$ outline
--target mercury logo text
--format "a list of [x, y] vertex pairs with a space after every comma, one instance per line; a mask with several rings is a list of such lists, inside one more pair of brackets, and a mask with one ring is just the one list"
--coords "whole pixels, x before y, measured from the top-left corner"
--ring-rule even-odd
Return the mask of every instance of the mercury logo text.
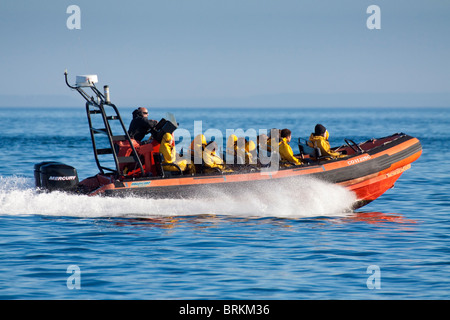
[[53, 181], [68, 181], [75, 180], [76, 178], [76, 176], [50, 176], [48, 179], [48, 180]]

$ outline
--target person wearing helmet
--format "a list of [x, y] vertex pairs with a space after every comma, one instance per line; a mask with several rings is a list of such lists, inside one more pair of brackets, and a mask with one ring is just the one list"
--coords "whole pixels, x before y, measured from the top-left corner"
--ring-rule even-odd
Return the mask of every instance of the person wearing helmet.
[[205, 136], [202, 134], [198, 134], [192, 141], [190, 147], [190, 151], [194, 164], [201, 164], [202, 162], [202, 157], [203, 151], [205, 147], [207, 144]]
[[256, 148], [255, 144], [252, 140], [248, 140], [243, 137], [239, 137], [237, 143], [237, 155], [240, 159], [241, 160], [236, 163], [241, 164], [256, 164], [256, 159], [257, 157], [256, 152]]
[[255, 143], [251, 140], [246, 140], [245, 144], [246, 158], [246, 163], [249, 164], [256, 164], [257, 162], [257, 152]]
[[297, 165], [301, 165], [301, 160], [298, 158], [294, 156], [292, 149], [289, 144], [291, 140], [291, 132], [290, 130], [285, 128], [280, 131], [279, 153], [282, 161], [286, 161], [290, 163], [291, 164]]
[[256, 164], [256, 147], [253, 141], [248, 140], [243, 137], [238, 138], [236, 135], [232, 134], [228, 137], [226, 149], [227, 160], [229, 157], [234, 160], [232, 164]]
[[345, 155], [340, 154], [342, 153], [332, 151], [328, 140], [329, 134], [327, 130], [324, 126], [320, 124], [316, 124], [315, 128], [314, 133], [311, 133], [308, 143], [308, 147], [309, 146], [313, 148], [317, 148], [320, 150], [321, 156], [323, 156], [334, 159], [335, 158], [345, 157]]
[[[174, 140], [172, 134], [166, 132], [163, 136], [159, 150], [160, 153], [162, 153], [164, 160], [163, 164], [168, 164], [172, 163], [177, 164], [182, 171], [193, 172], [193, 168], [192, 164], [188, 164], [186, 159], [177, 161], [176, 149], [174, 145]], [[164, 166], [164, 171], [178, 171], [178, 169], [174, 166]]]
[[237, 162], [237, 157], [238, 145], [237, 147], [238, 138], [235, 134], [231, 134], [228, 138], [227, 140], [226, 149], [226, 155], [225, 153], [227, 163], [232, 164], [236, 164]]

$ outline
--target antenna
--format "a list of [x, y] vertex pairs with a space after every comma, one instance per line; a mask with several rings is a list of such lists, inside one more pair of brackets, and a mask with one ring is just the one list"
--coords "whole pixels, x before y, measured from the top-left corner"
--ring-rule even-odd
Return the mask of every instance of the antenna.
[[105, 104], [110, 104], [109, 91], [109, 87], [107, 86], [104, 87], [105, 91], [105, 96], [97, 89], [95, 85], [98, 81], [98, 75], [84, 75], [76, 76], [76, 85], [70, 85], [68, 81], [68, 73], [66, 68], [64, 74], [65, 76], [65, 81], [68, 87], [79, 92], [88, 102], [96, 103], [94, 97], [90, 97], [82, 88], [91, 88], [95, 95], [97, 99], [97, 104], [107, 103]]

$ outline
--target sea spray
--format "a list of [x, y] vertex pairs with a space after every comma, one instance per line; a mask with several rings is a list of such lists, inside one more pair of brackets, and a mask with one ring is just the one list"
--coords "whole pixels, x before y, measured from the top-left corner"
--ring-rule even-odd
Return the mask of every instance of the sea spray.
[[142, 217], [204, 215], [208, 214], [247, 217], [283, 217], [296, 218], [320, 216], [339, 216], [346, 215], [350, 210], [352, 203], [356, 200], [354, 194], [340, 186], [305, 177], [295, 182], [287, 180], [273, 185], [260, 184], [252, 188], [233, 189], [233, 193], [225, 193], [221, 190], [210, 189], [206, 197], [202, 196], [186, 199], [149, 199], [130, 196], [125, 198], [99, 197], [91, 197], [60, 192], [37, 192], [34, 188], [32, 179], [13, 177], [0, 177], [0, 215], [36, 215], [90, 217]]
[[345, 214], [349, 212], [352, 204], [356, 199], [354, 194], [343, 187], [308, 177], [303, 177], [298, 179], [292, 180], [278, 181], [274, 184], [261, 184], [251, 189], [241, 189], [237, 196], [235, 192], [232, 196], [221, 195], [218, 191], [213, 203], [213, 207], [219, 210], [225, 209], [228, 213], [232, 212], [239, 215], [271, 217], [288, 217], [292, 218], [303, 217], [341, 215]]

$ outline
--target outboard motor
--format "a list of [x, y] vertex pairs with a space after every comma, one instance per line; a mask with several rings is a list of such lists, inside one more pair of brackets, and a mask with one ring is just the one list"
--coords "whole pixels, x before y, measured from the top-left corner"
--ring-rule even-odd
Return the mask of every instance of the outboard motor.
[[46, 190], [51, 191], [75, 191], [79, 182], [79, 181], [76, 169], [74, 167], [58, 162], [47, 162], [49, 161], [39, 163], [34, 166], [34, 174], [36, 187]]

